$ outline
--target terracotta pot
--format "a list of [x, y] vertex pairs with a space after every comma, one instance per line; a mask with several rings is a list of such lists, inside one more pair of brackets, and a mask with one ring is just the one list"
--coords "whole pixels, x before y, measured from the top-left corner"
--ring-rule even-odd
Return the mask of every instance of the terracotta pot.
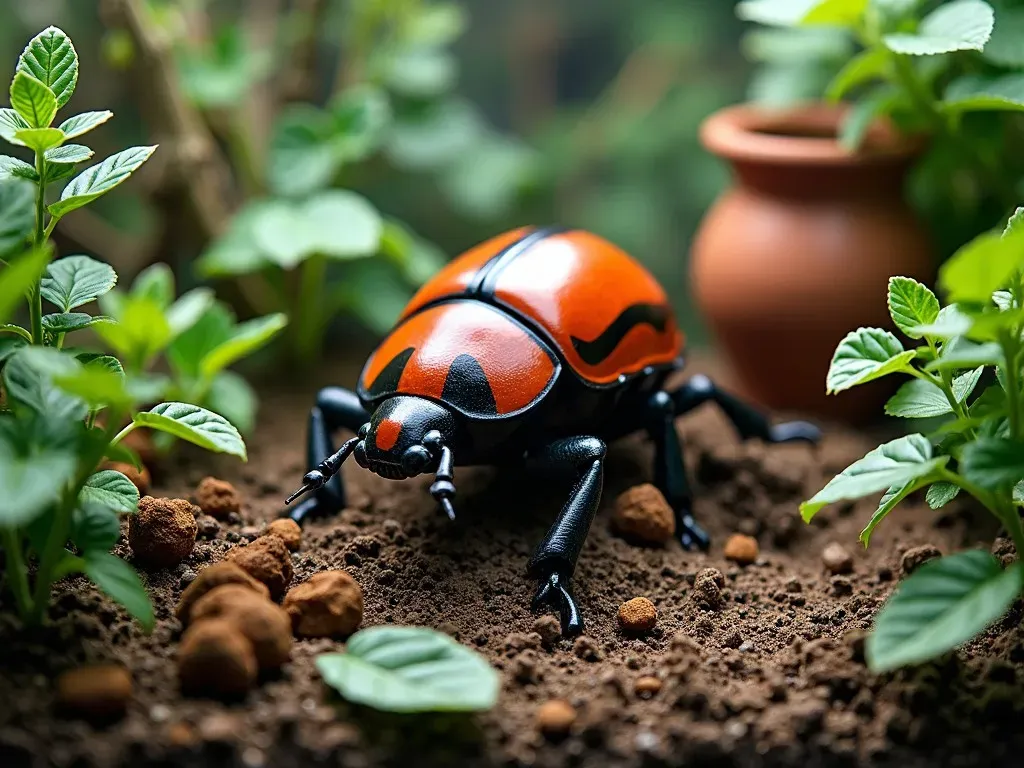
[[928, 283], [934, 278], [935, 262], [927, 234], [903, 199], [904, 176], [922, 147], [882, 122], [872, 126], [860, 152], [848, 153], [834, 139], [843, 113], [841, 108], [816, 105], [780, 112], [743, 104], [713, 114], [700, 128], [703, 145], [732, 165], [735, 181], [707, 213], [694, 243], [691, 265], [695, 297], [734, 372], [739, 390], [768, 408], [797, 411], [854, 422], [877, 418], [892, 386], [882, 381], [835, 396], [825, 396], [825, 376], [835, 347], [845, 334], [861, 326], [892, 327], [886, 304], [887, 281], [891, 275], [907, 275]]

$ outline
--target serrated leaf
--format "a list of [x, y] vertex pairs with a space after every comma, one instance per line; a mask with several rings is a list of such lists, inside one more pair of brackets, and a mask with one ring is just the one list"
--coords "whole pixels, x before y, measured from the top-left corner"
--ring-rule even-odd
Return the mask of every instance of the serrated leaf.
[[287, 316], [279, 313], [244, 322], [232, 330], [231, 337], [213, 349], [204, 356], [200, 364], [200, 372], [203, 377], [212, 379], [220, 371], [265, 345], [287, 325]]
[[0, 488], [4, 489], [0, 496], [0, 525], [8, 527], [21, 527], [38, 517], [57, 501], [65, 486], [73, 477], [77, 462], [73, 452], [57, 448], [50, 448], [22, 451], [11, 445], [0, 436]]
[[79, 505], [73, 512], [70, 538], [80, 552], [88, 552], [92, 551], [109, 552], [117, 543], [120, 537], [120, 521], [117, 513], [102, 504], [84, 503], [80, 500]]
[[860, 328], [849, 333], [839, 344], [833, 356], [826, 378], [827, 392], [837, 393], [889, 374], [908, 370], [915, 353], [911, 351], [905, 351], [898, 339], [890, 332], [876, 328]]
[[57, 112], [57, 102], [55, 94], [43, 83], [34, 77], [23, 72], [17, 72], [13, 80], [10, 89], [11, 105], [32, 128], [45, 128], [49, 126]]
[[63, 392], [54, 382], [55, 377], [69, 376], [78, 372], [81, 366], [74, 358], [55, 349], [47, 347], [32, 346], [20, 349], [7, 361], [3, 369], [3, 380], [6, 387], [9, 400], [19, 404], [32, 412], [50, 419], [58, 420], [77, 421], [84, 418], [88, 410], [84, 401]]
[[111, 290], [117, 282], [117, 274], [111, 266], [84, 255], [73, 255], [52, 262], [47, 268], [41, 287], [43, 297], [65, 312], [91, 302]]
[[1013, 274], [1024, 265], [1024, 231], [1012, 231], [1004, 237], [1001, 233], [985, 233], [958, 250], [941, 268], [939, 274], [939, 284], [945, 291], [950, 302], [964, 302], [982, 304], [988, 304], [994, 291], [1005, 287]]
[[25, 146], [16, 137], [17, 132], [31, 127], [26, 120], [22, 117], [13, 109], [4, 107], [0, 109], [0, 136], [10, 143], [21, 146]]
[[915, 33], [900, 33], [885, 35], [883, 39], [886, 46], [893, 52], [910, 55], [934, 55], [966, 50], [981, 51], [992, 34], [994, 23], [994, 13], [991, 6], [981, 0], [955, 0], [937, 8], [922, 19]]
[[877, 508], [869, 522], [861, 532], [859, 538], [864, 547], [868, 546], [874, 530], [895, 507], [906, 498], [929, 482], [928, 477], [919, 477], [902, 484], [892, 486], [887, 489], [880, 500]]
[[1024, 478], [1024, 441], [1002, 438], [980, 438], [964, 447], [959, 464], [960, 471], [965, 477], [983, 488], [994, 490], [1011, 488]]
[[976, 549], [941, 558], [927, 563], [905, 580], [879, 613], [865, 649], [869, 667], [877, 673], [929, 660], [954, 649], [974, 637], [1004, 614], [1024, 588], [1024, 565], [1015, 563], [1005, 571], [991, 554]]
[[958, 494], [960, 490], [959, 486], [949, 482], [941, 481], [930, 485], [926, 493], [926, 502], [931, 509], [939, 509], [954, 499]]
[[[919, 379], [914, 379], [902, 385], [895, 395], [891, 397], [884, 407], [887, 415], [904, 418], [927, 418], [945, 415], [953, 412], [953, 408], [941, 389], [931, 382]], [[985, 368], [979, 367], [955, 378], [952, 383], [953, 394], [958, 403], [963, 403], [975, 388]]]
[[39, 177], [33, 166], [19, 159], [10, 156], [0, 155], [0, 180], [4, 180], [13, 178], [24, 179], [31, 181], [37, 181]]
[[359, 631], [349, 639], [344, 654], [323, 654], [316, 658], [317, 669], [325, 682], [349, 701], [390, 712], [467, 711], [487, 710], [495, 705], [500, 688], [500, 678], [484, 657], [442, 633], [422, 627], [378, 626]]
[[951, 82], [944, 93], [940, 106], [948, 112], [995, 111], [1017, 111], [1024, 110], [1024, 73], [1012, 73], [993, 77], [981, 75], [964, 75]]
[[[34, 184], [21, 179], [0, 179], [0, 256], [22, 249], [34, 226]], [[13, 286], [18, 291], [18, 295], [23, 295], [25, 288], [5, 284], [8, 279], [14, 280], [14, 274], [7, 275], [14, 267], [13, 259], [11, 265], [3, 268], [0, 294], [4, 294]], [[49, 252], [44, 250], [34, 252], [48, 259]], [[0, 310], [0, 323], [5, 319], [4, 313]], [[21, 260], [29, 257], [24, 255]]]
[[911, 278], [903, 277], [891, 277], [888, 286], [887, 302], [891, 316], [899, 329], [912, 338], [921, 338], [921, 334], [917, 331], [917, 327], [933, 323], [937, 320], [940, 310], [939, 301], [932, 291], [921, 283]]
[[136, 511], [140, 497], [137, 487], [122, 473], [112, 470], [103, 470], [92, 475], [85, 484], [79, 494], [79, 504], [95, 504], [103, 506], [117, 513], [131, 513]]
[[73, 312], [44, 315], [42, 319], [42, 328], [51, 333], [68, 333], [84, 329], [100, 323], [112, 323], [113, 319], [102, 315], [94, 316], [86, 313]]
[[66, 138], [58, 128], [44, 127], [42, 128], [27, 128], [19, 130], [14, 135], [15, 143], [32, 149], [36, 151], [44, 152], [50, 148], [59, 146]]
[[246, 460], [247, 456], [244, 443], [236, 428], [219, 415], [200, 407], [183, 403], [171, 402], [161, 404], [146, 412], [137, 413], [133, 417], [134, 423], [173, 435], [211, 451], [231, 454]]
[[877, 492], [884, 491], [893, 486], [901, 487], [919, 478], [928, 476], [931, 472], [949, 462], [949, 456], [933, 457], [932, 445], [922, 434], [911, 434], [883, 444], [846, 468], [813, 497], [800, 505], [801, 515], [805, 521], [810, 521], [819, 510], [833, 502], [860, 498]]
[[106, 109], [101, 111], [92, 111], [73, 116], [62, 122], [59, 127], [68, 139], [82, 135], [94, 129], [109, 120], [114, 114]]
[[17, 71], [31, 76], [49, 88], [55, 96], [57, 107], [62, 107], [68, 102], [75, 89], [78, 77], [78, 57], [70, 38], [59, 28], [50, 26], [32, 39], [23, 51], [18, 61]]
[[48, 209], [52, 215], [58, 217], [83, 206], [114, 188], [124, 181], [153, 154], [156, 145], [145, 147], [134, 147], [118, 153], [87, 169], [69, 183], [62, 192], [60, 200], [50, 205]]
[[209, 391], [203, 404], [215, 412], [221, 414], [245, 436], [250, 435], [255, 427], [258, 399], [256, 393], [244, 378], [233, 371], [225, 370], [217, 374], [211, 383]]
[[138, 621], [145, 631], [151, 631], [155, 623], [153, 609], [147, 593], [135, 569], [119, 558], [106, 552], [93, 551], [85, 553], [83, 571], [102, 591], [122, 606]]
[[94, 153], [91, 149], [83, 145], [77, 144], [66, 144], [45, 151], [45, 159], [49, 162], [63, 164], [72, 164], [85, 161], [91, 158]]

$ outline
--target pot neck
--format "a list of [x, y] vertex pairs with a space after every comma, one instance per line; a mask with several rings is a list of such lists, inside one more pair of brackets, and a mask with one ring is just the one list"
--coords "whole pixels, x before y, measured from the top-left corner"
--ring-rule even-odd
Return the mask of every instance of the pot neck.
[[902, 199], [906, 174], [910, 166], [910, 160], [854, 165], [836, 166], [749, 159], [742, 160], [733, 158], [731, 162], [735, 177], [741, 186], [766, 194], [799, 199], [848, 199], [869, 197], [876, 199], [897, 201]]

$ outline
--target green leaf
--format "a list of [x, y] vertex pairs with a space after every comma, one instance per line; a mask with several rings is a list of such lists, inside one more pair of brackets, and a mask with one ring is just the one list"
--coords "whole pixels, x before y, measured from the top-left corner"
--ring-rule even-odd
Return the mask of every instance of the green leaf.
[[1003, 67], [1018, 69], [1024, 66], [1024, 47], [1019, 43], [1024, 37], [1024, 8], [1014, 7], [1008, 7], [1003, 3], [995, 3], [996, 22], [991, 37], [985, 46], [983, 56], [986, 60]]
[[17, 66], [17, 72], [29, 75], [42, 83], [55, 95], [56, 107], [63, 107], [69, 100], [74, 91], [78, 77], [78, 57], [70, 39], [63, 31], [56, 27], [50, 26], [34, 37], [20, 55]]
[[91, 302], [111, 290], [117, 282], [117, 274], [111, 266], [84, 255], [73, 255], [54, 261], [47, 268], [41, 287], [43, 297], [65, 312]]
[[893, 277], [889, 280], [887, 302], [890, 314], [899, 329], [912, 338], [922, 338], [917, 327], [934, 323], [939, 316], [940, 306], [937, 297], [923, 284], [913, 279], [905, 277]]
[[145, 631], [150, 632], [155, 624], [152, 605], [140, 578], [134, 568], [124, 561], [108, 552], [91, 551], [84, 554], [84, 573], [106, 594], [122, 606], [138, 621]]
[[1016, 484], [1013, 489], [1012, 496], [1013, 502], [1017, 505], [1024, 506], [1024, 479], [1022, 481]]
[[82, 368], [74, 358], [55, 349], [46, 347], [32, 346], [22, 348], [7, 360], [3, 370], [3, 379], [9, 399], [48, 419], [74, 421], [85, 418], [88, 408], [80, 398], [69, 396], [54, 383], [55, 378], [73, 375]]
[[127, 296], [119, 306], [107, 300], [115, 294], [109, 294], [101, 299], [101, 307], [116, 317], [117, 323], [97, 325], [95, 329], [98, 335], [122, 358], [130, 362], [130, 367], [143, 368], [150, 362], [153, 357], [165, 348], [172, 338], [172, 331], [164, 314], [154, 301], [145, 297]]
[[159, 262], [147, 267], [138, 274], [132, 283], [131, 294], [136, 297], [144, 297], [150, 299], [162, 310], [166, 310], [173, 302], [175, 298], [175, 278], [170, 266], [165, 263]]
[[[0, 334], [11, 334], [19, 337], [27, 343], [32, 343], [32, 336], [29, 331], [15, 324], [0, 324]], [[1, 361], [7, 358], [0, 358]]]
[[114, 188], [124, 181], [153, 154], [157, 146], [131, 148], [118, 153], [87, 169], [68, 184], [62, 192], [60, 201], [49, 205], [49, 211], [53, 216], [60, 217], [71, 211], [83, 206]]
[[[0, 256], [10, 253], [16, 249], [21, 250], [34, 226], [34, 185], [22, 179], [0, 179]], [[0, 294], [5, 294], [8, 289], [7, 281], [14, 279], [15, 275], [8, 275], [14, 264], [0, 272], [4, 279], [0, 283]], [[37, 257], [49, 258], [49, 250], [36, 250]], [[19, 288], [17, 294], [22, 295], [25, 289]], [[5, 316], [0, 311], [0, 321]], [[38, 274], [34, 274], [33, 281], [38, 278]], [[30, 257], [24, 256], [22, 260]]]
[[446, 50], [435, 48], [415, 48], [404, 51], [392, 56], [383, 73], [384, 81], [395, 92], [408, 97], [418, 99], [429, 99], [438, 97], [452, 89], [455, 83], [458, 67], [456, 58]]
[[16, 135], [19, 131], [31, 128], [27, 121], [12, 108], [0, 108], [0, 136], [10, 143], [20, 146], [25, 146], [22, 142], [17, 139]]
[[117, 512], [101, 504], [80, 502], [78, 507], [73, 512], [70, 538], [80, 552], [86, 553], [94, 551], [109, 552], [117, 543], [120, 537], [120, 522]]
[[232, 371], [227, 370], [219, 372], [212, 382], [204, 404], [216, 413], [220, 413], [244, 435], [249, 436], [255, 427], [258, 398], [252, 387], [239, 375]]
[[893, 52], [911, 55], [934, 55], [966, 50], [982, 50], [992, 33], [994, 22], [994, 13], [991, 6], [981, 0], [955, 0], [939, 7], [927, 15], [920, 23], [916, 33], [900, 33], [885, 35], [883, 39], [886, 46]]
[[827, 374], [826, 383], [828, 393], [836, 393], [895, 372], [905, 372], [911, 368], [909, 364], [916, 354], [912, 351], [904, 351], [902, 344], [892, 333], [878, 328], [860, 328], [849, 333], [839, 344], [834, 354]]
[[960, 490], [959, 486], [949, 482], [942, 481], [931, 484], [926, 493], [926, 502], [931, 509], [939, 509], [954, 499], [958, 494]]
[[15, 353], [30, 342], [19, 336], [15, 337], [9, 336], [0, 336], [0, 366]]
[[0, 495], [0, 525], [11, 527], [23, 526], [35, 519], [57, 501], [65, 486], [72, 478], [75, 472], [77, 461], [73, 451], [57, 448], [37, 448], [28, 450], [13, 445], [0, 434], [0, 487], [3, 491]]
[[126, 476], [119, 472], [111, 470], [103, 470], [92, 475], [85, 484], [79, 494], [79, 503], [84, 505], [89, 503], [101, 505], [117, 513], [131, 513], [136, 511], [140, 497], [137, 488]]
[[899, 487], [925, 476], [948, 462], [949, 457], [941, 456], [933, 458], [932, 445], [923, 435], [913, 434], [902, 437], [879, 446], [845, 469], [809, 500], [800, 505], [800, 511], [804, 521], [810, 521], [821, 508], [833, 502], [860, 498], [895, 486]]
[[983, 488], [994, 490], [1002, 488], [1009, 489], [1024, 478], [1024, 441], [994, 438], [980, 438], [964, 447], [960, 460], [960, 471], [967, 478]]
[[857, 25], [867, 9], [870, 0], [819, 0], [803, 17], [800, 22], [803, 25], [821, 24], [852, 27]]
[[865, 548], [869, 545], [870, 539], [875, 529], [882, 521], [900, 502], [919, 489], [930, 482], [929, 478], [927, 476], [912, 479], [905, 483], [891, 486], [887, 489], [880, 500], [879, 504], [871, 519], [860, 534], [859, 539]]
[[838, 102], [852, 89], [871, 81], [883, 78], [888, 68], [889, 60], [884, 51], [876, 47], [862, 52], [849, 60], [830, 82], [826, 90], [826, 97], [829, 101]]
[[200, 375], [200, 365], [203, 358], [216, 347], [230, 339], [235, 327], [235, 315], [224, 303], [215, 302], [193, 326], [176, 337], [167, 350], [167, 358], [177, 377], [199, 379]]
[[17, 131], [15, 135], [16, 143], [27, 147], [37, 151], [45, 151], [53, 147], [60, 145], [65, 139], [64, 135], [57, 128], [28, 128]]
[[452, 43], [461, 36], [468, 24], [467, 12], [458, 4], [441, 2], [422, 6], [416, 11], [416, 15], [409, 20], [408, 27], [404, 32], [410, 42], [414, 44], [430, 47], [446, 46]]
[[382, 218], [374, 206], [362, 196], [346, 190], [329, 190], [314, 197], [307, 202], [304, 209], [305, 224], [310, 230], [313, 251], [330, 257], [344, 259], [373, 255], [378, 251], [383, 225]]
[[220, 371], [264, 346], [287, 325], [287, 316], [279, 313], [251, 320], [238, 325], [232, 332], [230, 338], [220, 344], [205, 355], [200, 364], [201, 375], [205, 378], [211, 379]]
[[182, 85], [188, 96], [194, 103], [207, 108], [219, 108], [235, 106], [242, 102], [256, 84], [267, 76], [273, 63], [271, 49], [252, 49], [242, 27], [235, 24], [226, 24], [217, 31], [212, 45], [182, 50], [178, 57]]
[[94, 155], [93, 150], [83, 145], [77, 144], [64, 144], [64, 145], [46, 150], [45, 155], [45, 159], [49, 162], [61, 164], [72, 164], [85, 161], [89, 159]]
[[1017, 111], [1024, 110], [1024, 73], [1012, 73], [993, 77], [981, 75], [964, 75], [951, 82], [944, 93], [940, 105], [943, 110], [950, 112], [990, 111], [1000, 110]]
[[[926, 418], [940, 416], [954, 412], [952, 407], [942, 390], [931, 382], [919, 379], [914, 379], [905, 383], [885, 405], [885, 411], [887, 415], [904, 418]], [[984, 366], [956, 377], [952, 383], [953, 392], [958, 403], [963, 403], [976, 386], [984, 370]]]
[[389, 134], [387, 149], [388, 156], [395, 165], [406, 170], [425, 170], [439, 168], [459, 157], [466, 147], [478, 141], [485, 131], [482, 119], [472, 105], [456, 99], [449, 99], [432, 105], [397, 122]]
[[73, 116], [62, 122], [59, 127], [68, 139], [82, 135], [94, 129], [109, 120], [114, 114], [106, 109], [101, 111], [92, 111]]
[[173, 337], [194, 326], [213, 304], [214, 300], [214, 292], [208, 288], [196, 288], [187, 292], [177, 299], [166, 311], [166, 319]]
[[966, 334], [971, 328], [973, 324], [972, 318], [963, 312], [955, 305], [949, 305], [941, 309], [935, 321], [924, 325], [915, 326], [910, 329], [916, 335], [915, 338], [928, 337], [926, 338], [947, 340]]
[[85, 366], [86, 370], [98, 370], [105, 371], [123, 376], [124, 372], [123, 366], [119, 360], [113, 356], [95, 353], [86, 352], [77, 354], [76, 358]]
[[1001, 311], [1006, 312], [1016, 308], [1016, 302], [1011, 291], [1006, 290], [994, 291], [992, 298], [993, 302]]
[[793, 26], [799, 24], [820, 24], [840, 26], [854, 26], [863, 14], [868, 4], [867, 0], [745, 0], [737, 5], [736, 12], [740, 19], [773, 26]]
[[24, 118], [31, 128], [47, 128], [53, 120], [57, 110], [57, 101], [55, 95], [46, 85], [35, 78], [22, 72], [17, 72], [13, 80], [10, 89], [11, 106]]
[[865, 649], [869, 666], [875, 673], [924, 662], [954, 649], [977, 635], [1002, 616], [1018, 596], [1024, 584], [1024, 565], [1016, 563], [1005, 571], [991, 554], [973, 549], [927, 563], [905, 580], [879, 613]]
[[950, 302], [964, 302], [982, 304], [988, 304], [994, 291], [1005, 287], [1013, 274], [1024, 265], [1024, 231], [1008, 233], [1004, 238], [1001, 233], [985, 233], [958, 250], [941, 268], [939, 274], [939, 284], [945, 291]]
[[226, 232], [214, 241], [201, 256], [196, 263], [197, 272], [206, 277], [222, 277], [251, 273], [274, 266], [274, 261], [267, 256], [258, 243], [256, 236], [256, 224], [262, 220], [265, 211], [274, 206], [274, 202], [264, 201], [248, 202], [230, 221]]
[[4, 155], [0, 155], [0, 180], [5, 180], [14, 178], [19, 179], [25, 179], [31, 181], [37, 181], [39, 177], [34, 167], [28, 163], [16, 158]]
[[990, 342], [981, 344], [976, 343], [964, 338], [957, 337], [943, 347], [942, 353], [938, 359], [929, 363], [925, 366], [926, 370], [931, 371], [943, 370], [951, 368], [958, 369], [978, 366], [999, 365], [1003, 359], [1002, 349], [999, 344]]
[[442, 633], [421, 627], [378, 626], [359, 631], [348, 640], [345, 653], [323, 654], [316, 658], [316, 666], [324, 681], [349, 701], [390, 712], [477, 711], [491, 709], [496, 703], [500, 688], [500, 678], [484, 657]]
[[246, 460], [247, 456], [244, 443], [237, 430], [220, 415], [199, 407], [183, 403], [171, 402], [160, 404], [149, 411], [135, 414], [132, 421], [138, 425], [165, 432], [214, 452], [231, 454]]
[[85, 329], [96, 324], [113, 322], [112, 318], [104, 316], [95, 316], [85, 313], [74, 312], [70, 313], [46, 314], [42, 319], [42, 328], [51, 333], [67, 333]]
[[[61, 390], [83, 400], [92, 407], [103, 407], [115, 405], [127, 408], [134, 404], [134, 400], [125, 385], [124, 373], [111, 370], [99, 365], [88, 365], [76, 373], [54, 377], [54, 382]], [[117, 359], [110, 357], [111, 361]]]
[[858, 100], [842, 121], [838, 137], [840, 146], [847, 152], [854, 152], [860, 149], [861, 145], [871, 126], [877, 117], [892, 111], [894, 105], [899, 101], [900, 95], [898, 91], [890, 86], [882, 86], [874, 89]]

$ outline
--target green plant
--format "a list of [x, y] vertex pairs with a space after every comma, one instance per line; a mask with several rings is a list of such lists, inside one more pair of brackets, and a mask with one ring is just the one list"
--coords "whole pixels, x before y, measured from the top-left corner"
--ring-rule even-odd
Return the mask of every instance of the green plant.
[[[7, 155], [0, 158], [0, 253], [4, 260], [0, 280], [0, 386], [0, 524], [7, 582], [22, 618], [36, 624], [45, 618], [53, 581], [80, 571], [148, 627], [153, 625], [153, 611], [135, 569], [110, 552], [120, 535], [120, 515], [135, 511], [139, 496], [135, 487], [121, 472], [96, 470], [104, 459], [134, 461], [120, 441], [140, 425], [188, 440], [211, 450], [246, 457], [245, 446], [235, 427], [218, 414], [184, 402], [165, 402], [143, 411], [138, 407], [158, 400], [163, 384], [140, 372], [154, 344], [155, 322], [173, 324], [163, 316], [126, 310], [120, 320], [76, 311], [111, 292], [118, 277], [110, 266], [83, 255], [51, 261], [50, 234], [60, 217], [89, 203], [120, 184], [149, 157], [156, 147], [136, 147], [118, 153], [74, 176], [76, 165], [93, 155], [85, 145], [66, 143], [110, 119], [110, 112], [91, 112], [69, 118], [54, 128], [55, 112], [69, 101], [78, 79], [78, 59], [69, 37], [53, 26], [33, 38], [20, 56], [11, 88], [11, 108], [0, 109], [0, 135], [12, 144], [34, 151], [33, 165]], [[90, 327], [109, 341], [126, 359], [65, 347], [67, 336]], [[8, 322], [23, 299], [28, 299], [29, 328]], [[47, 191], [54, 182], [72, 177], [57, 199], [48, 203]], [[175, 315], [188, 315], [199, 299], [182, 298]], [[59, 311], [43, 315], [43, 299]], [[33, 581], [28, 566], [32, 559], [38, 560]]]
[[402, 626], [378, 626], [358, 631], [347, 641], [345, 653], [323, 654], [316, 658], [316, 666], [324, 681], [349, 701], [390, 712], [478, 711], [490, 709], [497, 702], [501, 679], [487, 661], [479, 654], [442, 633], [426, 628]]
[[875, 116], [888, 116], [902, 131], [927, 137], [927, 151], [914, 173], [913, 198], [928, 217], [946, 254], [987, 228], [992, 219], [1009, 214], [1019, 199], [1024, 164], [1014, 150], [1024, 131], [1024, 38], [1021, 34], [1024, 11], [1014, 0], [952, 0], [940, 3], [917, 0], [747, 0], [736, 7], [740, 17], [764, 26], [752, 33], [747, 50], [762, 63], [754, 96], [772, 103], [824, 97], [831, 101], [854, 99], [839, 138], [847, 148], [857, 148]]
[[[939, 281], [950, 303], [943, 307], [929, 288], [907, 277], [892, 277], [889, 284], [888, 304], [895, 326], [918, 345], [907, 349], [893, 333], [877, 328], [861, 328], [848, 334], [837, 347], [827, 377], [827, 389], [834, 393], [895, 373], [912, 376], [885, 405], [889, 416], [913, 419], [942, 417], [942, 424], [929, 434], [909, 434], [878, 447], [840, 473], [800, 508], [806, 522], [827, 504], [884, 491], [879, 506], [859, 538], [867, 546], [874, 529], [904, 498], [925, 487], [927, 504], [936, 510], [964, 490], [994, 515], [1012, 539], [1019, 557], [1024, 554], [1024, 531], [1019, 508], [1024, 506], [1024, 208], [1019, 208], [1003, 233], [985, 233], [962, 248], [942, 267]], [[929, 564], [907, 578], [879, 614], [866, 648], [869, 664], [878, 671], [930, 659], [969, 640], [1001, 616], [1024, 589], [1024, 564], [1019, 560], [1005, 569], [990, 553], [969, 550]], [[995, 369], [990, 383], [985, 373]]]

